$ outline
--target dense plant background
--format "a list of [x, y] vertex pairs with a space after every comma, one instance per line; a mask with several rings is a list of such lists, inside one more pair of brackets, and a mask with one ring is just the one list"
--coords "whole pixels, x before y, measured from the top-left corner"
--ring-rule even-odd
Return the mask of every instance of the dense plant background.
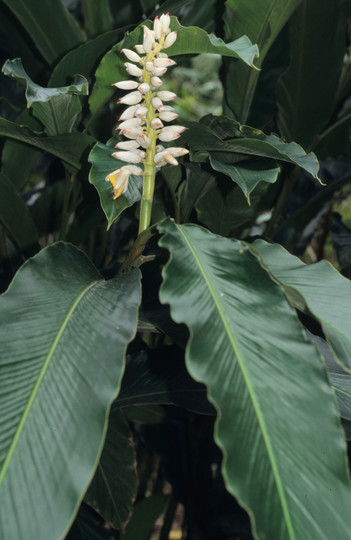
[[[1, 166], [0, 175], [0, 434], [0, 539], [101, 540], [194, 539], [271, 540], [351, 540], [348, 451], [351, 438], [351, 160], [350, 149], [351, 99], [350, 1], [344, 0], [191, 0], [129, 0], [4, 0], [0, 5], [1, 98], [0, 103]], [[141, 178], [132, 176], [128, 191], [115, 202], [105, 176], [117, 166], [111, 153], [118, 137], [115, 129], [120, 112], [120, 92], [110, 85], [126, 78], [120, 50], [142, 41], [142, 24], [167, 11], [172, 16], [171, 28], [179, 34], [169, 53], [179, 64], [167, 73], [167, 88], [179, 94], [175, 104], [180, 122], [189, 128], [179, 141], [191, 151], [177, 167], [164, 167], [158, 172], [151, 227], [137, 238]]]

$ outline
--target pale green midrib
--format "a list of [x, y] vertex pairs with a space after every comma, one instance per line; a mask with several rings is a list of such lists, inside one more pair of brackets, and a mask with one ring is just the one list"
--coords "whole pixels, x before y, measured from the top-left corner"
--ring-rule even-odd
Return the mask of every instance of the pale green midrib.
[[248, 374], [246, 373], [244, 363], [234, 337], [227, 321], [219, 299], [207, 275], [204, 267], [193, 246], [190, 238], [186, 232], [177, 226], [184, 238], [204, 278], [224, 326], [242, 372], [252, 402], [265, 444], [268, 456], [281, 502], [282, 510], [285, 517], [286, 526], [291, 540], [296, 540], [291, 519], [289, 510], [275, 458], [273, 450], [259, 406], [254, 389], [251, 384]]
[[25, 425], [33, 404], [38, 393], [42, 381], [64, 331], [66, 328], [76, 308], [87, 291], [95, 285], [99, 281], [94, 281], [84, 288], [73, 303], [57, 333], [55, 338], [44, 362], [37, 381], [34, 386], [17, 428], [7, 454], [1, 471], [0, 472], [0, 487], [5, 476]]

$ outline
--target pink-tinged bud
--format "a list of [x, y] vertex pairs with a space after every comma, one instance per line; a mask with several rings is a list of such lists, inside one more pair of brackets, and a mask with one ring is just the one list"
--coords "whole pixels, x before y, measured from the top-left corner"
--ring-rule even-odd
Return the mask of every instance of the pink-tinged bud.
[[157, 52], [157, 57], [160, 58], [168, 58], [168, 55], [165, 53], [159, 52], [158, 54]]
[[127, 81], [122, 81], [115, 83], [113, 83], [113, 85], [120, 89], [125, 90], [132, 90], [138, 87], [138, 83], [137, 81], [129, 80], [125, 80]]
[[151, 142], [148, 136], [144, 134], [142, 134], [138, 136], [137, 141], [140, 145], [141, 146], [146, 149], [150, 146]]
[[145, 156], [145, 152], [140, 150], [132, 150], [128, 151], [118, 151], [113, 153], [112, 156], [117, 159], [128, 163], [139, 163]]
[[171, 64], [172, 66], [172, 60], [168, 58], [157, 58], [153, 60], [155, 67], [169, 67]]
[[151, 83], [152, 87], [158, 87], [162, 85], [163, 83], [161, 79], [159, 77], [153, 76], [151, 79]]
[[161, 91], [157, 92], [157, 97], [158, 97], [163, 101], [170, 101], [176, 98], [177, 97], [175, 93], [168, 91]]
[[140, 145], [139, 144], [136, 140], [131, 140], [127, 141], [121, 141], [116, 144], [115, 147], [121, 150], [131, 150], [139, 148]]
[[163, 104], [160, 98], [156, 97], [154, 97], [153, 99], [152, 97], [151, 103], [154, 108], [158, 110], [162, 108], [163, 106]]
[[135, 112], [135, 116], [139, 118], [144, 118], [147, 114], [148, 110], [147, 107], [143, 106], [138, 106], [137, 110]]
[[136, 118], [134, 117], [124, 121], [120, 124], [118, 125], [116, 129], [122, 130], [126, 128], [133, 127], [138, 127], [141, 125], [142, 121], [140, 118]]
[[135, 52], [131, 50], [127, 49], [122, 49], [121, 51], [127, 58], [133, 62], [138, 62], [139, 64], [140, 60], [141, 60], [139, 55]]
[[154, 129], [159, 129], [165, 126], [163, 124], [162, 121], [158, 118], [154, 118], [151, 122], [151, 127]]
[[155, 66], [152, 71], [151, 70], [152, 75], [159, 77], [163, 76], [167, 71], [167, 68], [165, 67], [157, 67]]
[[177, 125], [173, 125], [171, 126], [167, 126], [164, 128], [163, 128], [162, 132], [163, 132], [182, 133], [189, 128], [185, 128], [187, 127]]
[[146, 70], [153, 73], [153, 72], [155, 68], [155, 66], [153, 62], [149, 61], [150, 62], [146, 62], [145, 66]]
[[163, 111], [164, 107], [163, 107], [159, 114], [159, 118], [164, 121], [169, 122], [175, 120], [179, 116], [177, 113], [169, 111]]
[[125, 167], [132, 175], [139, 176], [143, 176], [143, 171], [141, 168], [134, 165], [126, 165]]
[[178, 157], [185, 155], [189, 153], [189, 150], [181, 147], [169, 147], [165, 150], [167, 150], [167, 152], [172, 154], [173, 156]]
[[142, 54], [146, 53], [145, 52], [145, 51], [142, 45], [140, 44], [138, 44], [133, 47], [136, 49], [137, 53]]
[[156, 40], [157, 39], [161, 38], [162, 34], [162, 24], [159, 18], [156, 16], [154, 20], [153, 30], [155, 35]]
[[166, 14], [161, 15], [160, 19], [162, 26], [162, 33], [163, 33], [167, 34], [169, 31], [170, 21], [170, 17], [168, 13]]
[[118, 103], [129, 105], [134, 105], [139, 103], [142, 99], [142, 95], [139, 91], [135, 91], [129, 93], [119, 99]]
[[160, 141], [167, 142], [174, 140], [175, 140], [180, 137], [180, 134], [178, 133], [172, 132], [168, 132], [162, 133], [162, 130], [158, 137]]
[[125, 110], [120, 117], [119, 120], [120, 121], [126, 120], [132, 118], [135, 114], [136, 110], [141, 106], [137, 105], [134, 105], [125, 109]]
[[125, 128], [122, 132], [122, 134], [126, 137], [130, 139], [137, 139], [138, 136], [142, 134], [143, 134], [143, 130], [140, 128]]
[[150, 85], [146, 83], [143, 83], [139, 85], [138, 90], [142, 93], [144, 94], [150, 91]]
[[139, 68], [133, 64], [127, 62], [124, 64], [128, 73], [129, 74], [133, 76], [140, 77], [144, 74], [143, 73], [142, 69]]
[[168, 34], [164, 42], [164, 47], [165, 49], [171, 47], [175, 42], [177, 38], [177, 32], [175, 31]]
[[152, 52], [153, 46], [155, 41], [154, 40], [154, 33], [144, 25], [143, 24], [144, 32], [143, 43], [143, 47], [146, 53], [148, 53]]

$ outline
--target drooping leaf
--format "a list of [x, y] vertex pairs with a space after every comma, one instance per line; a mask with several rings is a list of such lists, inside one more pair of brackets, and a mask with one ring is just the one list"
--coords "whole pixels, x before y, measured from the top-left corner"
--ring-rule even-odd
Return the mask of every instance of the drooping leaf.
[[81, 166], [81, 160], [84, 153], [86, 153], [96, 140], [94, 138], [84, 133], [71, 133], [48, 137], [44, 136], [38, 136], [30, 130], [6, 119], [0, 117], [0, 135], [24, 142], [42, 150], [50, 153], [58, 157], [78, 170]]
[[0, 221], [5, 227], [10, 235], [21, 251], [26, 256], [32, 255], [37, 251], [39, 251], [38, 236], [34, 222], [29, 210], [24, 201], [21, 197], [13, 183], [4, 175], [0, 173]]
[[118, 529], [122, 529], [128, 518], [132, 508], [132, 503], [136, 493], [137, 482], [135, 470], [135, 455], [132, 443], [132, 434], [124, 416], [118, 409], [114, 409], [110, 414], [106, 437], [103, 449], [95, 474], [86, 494], [85, 499], [104, 516], [105, 520], [112, 523]]
[[49, 2], [43, 2], [40, 0], [31, 0], [29, 5], [27, 0], [4, 0], [4, 2], [19, 20], [32, 39], [38, 49], [49, 64], [53, 64], [66, 52], [84, 41], [84, 37], [76, 22], [66, 8], [61, 0], [52, 0]]
[[171, 257], [163, 272], [164, 281], [160, 293], [161, 302], [170, 303], [172, 316], [176, 322], [185, 322], [191, 334], [186, 353], [187, 367], [193, 378], [206, 384], [209, 398], [219, 413], [214, 436], [224, 455], [223, 474], [227, 488], [249, 512], [255, 539], [294, 540], [301, 538], [328, 540], [332, 537], [347, 537], [349, 529], [350, 484], [345, 464], [345, 446], [332, 391], [317, 349], [307, 342], [295, 313], [288, 304], [280, 287], [273, 282], [244, 244], [216, 236], [201, 228], [191, 225], [177, 225], [170, 220], [158, 226], [162, 236], [160, 245], [170, 251]]
[[[241, 59], [252, 67], [254, 60], [258, 53], [257, 47], [251, 43], [248, 38], [244, 36], [230, 43], [226, 44], [219, 38], [212, 34], [208, 34], [202, 29], [195, 27], [184, 27], [180, 25], [176, 17], [171, 16], [171, 27], [172, 31], [177, 31], [177, 39], [174, 45], [167, 50], [167, 54], [171, 56], [190, 54], [212, 53]], [[125, 79], [126, 75], [124, 64], [124, 57], [120, 53], [121, 49], [126, 48], [132, 49], [135, 44], [142, 43], [143, 30], [140, 25], [136, 29], [126, 35], [124, 39], [110, 50], [103, 58], [96, 72], [96, 82], [94, 86], [89, 100], [91, 112], [96, 112], [102, 104], [112, 96], [114, 91], [110, 86], [115, 82]], [[151, 25], [150, 21], [143, 24]]]
[[2, 72], [6, 75], [14, 78], [21, 84], [25, 86], [25, 95], [27, 102], [27, 107], [32, 107], [34, 116], [38, 118], [46, 128], [48, 135], [57, 135], [72, 131], [77, 118], [81, 111], [81, 105], [78, 95], [88, 95], [88, 81], [81, 75], [75, 77], [74, 83], [69, 86], [54, 88], [44, 88], [34, 83], [23, 68], [21, 60], [18, 58], [13, 60], [7, 60], [2, 68]]
[[289, 22], [290, 44], [290, 66], [281, 78], [277, 88], [278, 112], [278, 123], [281, 135], [289, 141], [293, 140], [306, 147], [313, 143], [315, 137], [327, 122], [335, 105], [334, 100], [342, 68], [345, 49], [347, 14], [347, 3], [343, 0], [303, 0]]
[[59, 540], [65, 533], [83, 496], [98, 461], [106, 428], [108, 408], [118, 391], [124, 368], [124, 356], [127, 345], [134, 335], [140, 294], [138, 271], [134, 270], [107, 282], [102, 279], [87, 257], [71, 245], [60, 243], [47, 248], [31, 259], [19, 270], [8, 290], [0, 299], [1, 347], [0, 409], [1, 413], [0, 444], [0, 535], [2, 539], [27, 538]]
[[323, 261], [310, 265], [306, 265], [299, 259], [288, 252], [281, 246], [277, 244], [269, 244], [262, 240], [257, 240], [248, 248], [261, 259], [264, 266], [284, 289], [290, 302], [299, 309], [311, 313], [320, 323], [327, 340], [335, 356], [344, 367], [351, 369], [351, 330], [350, 307], [349, 299], [351, 294], [351, 282], [336, 271], [329, 262]]
[[99, 142], [94, 146], [89, 155], [89, 161], [92, 165], [89, 177], [89, 182], [95, 186], [99, 194], [102, 208], [108, 221], [108, 229], [123, 211], [141, 198], [142, 186], [142, 179], [138, 176], [131, 175], [129, 179], [128, 190], [117, 199], [113, 201], [113, 191], [111, 183], [105, 181], [105, 177], [110, 173], [127, 164], [112, 157], [115, 140], [111, 139], [106, 146]]
[[113, 407], [124, 407], [149, 404], [167, 404], [180, 406], [201, 414], [212, 414], [216, 413], [206, 397], [206, 388], [192, 379], [185, 369], [182, 350], [174, 347], [164, 347], [150, 352], [142, 351], [128, 358], [119, 396], [114, 403]]
[[[226, 0], [226, 10], [224, 15], [226, 39], [236, 39], [245, 33], [253, 43], [257, 43], [260, 55], [255, 65], [260, 68], [270, 48], [283, 27], [302, 0], [268, 0], [259, 3], [242, 0]], [[247, 120], [258, 79], [261, 75], [260, 71], [250, 69], [242, 63], [234, 62], [228, 62], [225, 75], [226, 97], [228, 103], [238, 120], [245, 124]]]
[[[302, 147], [293, 142], [287, 143], [274, 134], [268, 135], [259, 130], [246, 126], [242, 126], [236, 122], [229, 119], [225, 119], [226, 123], [225, 127], [226, 131], [229, 129], [228, 124], [232, 123], [232, 130], [241, 134], [241, 137], [231, 138], [223, 140], [214, 130], [214, 125], [211, 125], [211, 129], [202, 123], [188, 122], [187, 125], [190, 128], [182, 134], [181, 142], [188, 145], [193, 151], [211, 153], [216, 159], [230, 163], [236, 163], [245, 159], [247, 155], [264, 157], [290, 163], [301, 167], [318, 179], [318, 173], [319, 165], [315, 155], [312, 152], [307, 154]], [[231, 157], [225, 154], [233, 154]]]

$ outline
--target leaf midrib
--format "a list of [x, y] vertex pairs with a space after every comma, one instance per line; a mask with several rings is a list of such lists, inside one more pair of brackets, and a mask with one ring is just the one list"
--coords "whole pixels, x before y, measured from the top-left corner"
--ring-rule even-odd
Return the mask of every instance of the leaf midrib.
[[249, 377], [245, 369], [245, 365], [241, 356], [239, 348], [227, 320], [219, 298], [206, 272], [205, 268], [197, 254], [196, 250], [193, 246], [190, 238], [183, 228], [177, 226], [197, 264], [205, 281], [213, 300], [235, 354], [243, 375], [261, 431], [263, 439], [265, 443], [267, 453], [271, 466], [276, 485], [279, 495], [288, 533], [291, 540], [296, 540], [286, 498], [284, 492], [273, 450], [265, 424], [254, 389], [251, 384]]
[[83, 297], [97, 282], [95, 280], [81, 291], [72, 305], [62, 323], [50, 348], [36, 382], [30, 395], [26, 406], [24, 410], [3, 464], [2, 470], [0, 472], [0, 487], [2, 483], [10, 464], [19, 440], [22, 433], [36, 397], [39, 391], [43, 379], [62, 336], [75, 310]]

